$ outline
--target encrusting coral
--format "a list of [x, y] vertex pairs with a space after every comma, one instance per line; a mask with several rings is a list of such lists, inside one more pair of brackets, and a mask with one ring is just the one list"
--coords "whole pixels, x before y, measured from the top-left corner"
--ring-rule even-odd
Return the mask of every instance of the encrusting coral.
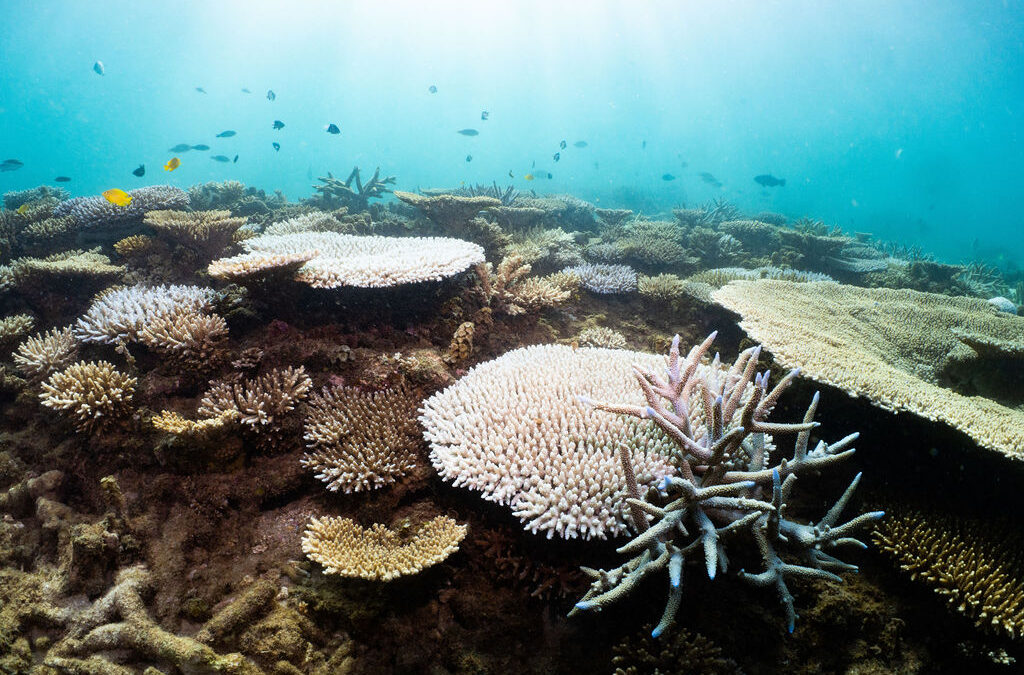
[[951, 607], [974, 621], [979, 628], [997, 631], [1016, 639], [1024, 638], [1024, 560], [1021, 555], [1020, 536], [1002, 532], [990, 522], [936, 516], [916, 511], [904, 511], [888, 517], [876, 526], [874, 537], [875, 544], [915, 580], [920, 580], [946, 599]]
[[349, 493], [376, 489], [395, 482], [414, 468], [419, 440], [415, 417], [417, 400], [403, 387], [367, 393], [351, 387], [334, 387], [313, 395], [309, 403], [304, 426], [304, 436], [309, 450], [301, 461], [304, 466], [315, 471], [317, 478], [327, 484], [327, 490]]
[[651, 422], [610, 416], [577, 404], [572, 396], [581, 392], [600, 398], [642, 400], [632, 381], [632, 365], [638, 362], [657, 368], [664, 358], [630, 351], [551, 345], [540, 345], [513, 350], [494, 360], [475, 366], [461, 380], [423, 402], [420, 418], [431, 446], [430, 461], [444, 480], [480, 492], [484, 500], [509, 505], [528, 530], [568, 538], [607, 538], [625, 533], [625, 477], [616, 453], [620, 440], [636, 451], [638, 481], [647, 486], [672, 473], [669, 457], [675, 444]]
[[350, 519], [333, 517], [312, 518], [302, 539], [302, 547], [307, 557], [323, 565], [327, 574], [383, 581], [389, 581], [401, 576], [416, 574], [425, 568], [441, 562], [457, 550], [468, 528], [445, 516], [437, 516], [408, 532], [396, 532], [379, 523], [365, 529]]
[[[715, 301], [742, 316], [741, 326], [751, 337], [763, 343], [783, 366], [800, 368], [807, 377], [840, 388], [852, 396], [863, 397], [886, 410], [905, 410], [963, 431], [980, 445], [1013, 458], [1024, 458], [1024, 412], [1012, 406], [1014, 397], [1021, 394], [1006, 378], [1011, 372], [1002, 358], [992, 361], [987, 350], [975, 351], [964, 340], [965, 335], [1003, 339], [1009, 336], [1024, 336], [1024, 318], [999, 312], [982, 300], [918, 292], [905, 289], [869, 289], [833, 283], [801, 283], [763, 280], [733, 282], [712, 293]], [[1006, 395], [1009, 406], [993, 399]], [[974, 393], [992, 394], [992, 398], [979, 396]]]
[[81, 361], [54, 373], [42, 383], [40, 397], [41, 404], [69, 417], [77, 430], [86, 433], [93, 433], [119, 421], [130, 413], [137, 379], [121, 373], [111, 364], [105, 361], [93, 362]]
[[[739, 570], [739, 577], [759, 587], [774, 587], [783, 605], [788, 629], [792, 633], [797, 616], [786, 577], [842, 580], [835, 572], [857, 569], [827, 552], [840, 547], [865, 545], [849, 536], [855, 529], [881, 517], [883, 512], [864, 513], [844, 523], [837, 522], [859, 481], [859, 473], [828, 513], [816, 523], [804, 524], [787, 517], [787, 504], [798, 475], [811, 475], [853, 455], [854, 433], [831, 445], [822, 440], [811, 450], [807, 450], [819, 396], [814, 396], [801, 424], [769, 423], [765, 420], [797, 374], [794, 370], [769, 391], [768, 372], [758, 373], [759, 346], [744, 350], [728, 370], [717, 357], [705, 368], [700, 363], [716, 336], [714, 332], [703, 343], [692, 348], [685, 359], [681, 359], [678, 334], [673, 340], [664, 379], [645, 364], [636, 366], [635, 375], [647, 405], [596, 401], [582, 394], [582, 404], [633, 419], [653, 421], [677, 446], [671, 455], [674, 471], [643, 495], [635, 473], [633, 452], [627, 439], [620, 439], [617, 449], [628, 497], [624, 498], [636, 537], [616, 550], [631, 559], [613, 570], [586, 570], [593, 580], [591, 588], [570, 613], [601, 609], [631, 593], [643, 578], [666, 569], [669, 591], [665, 611], [651, 635], [658, 637], [671, 625], [682, 600], [682, 573], [686, 563], [701, 560], [710, 580], [728, 567], [725, 545], [740, 533], [748, 533], [756, 541], [765, 570], [757, 574]], [[796, 433], [793, 456], [770, 465], [766, 435]], [[784, 562], [776, 550], [789, 550], [801, 563]]]
[[483, 249], [475, 244], [455, 239], [441, 238], [361, 236], [328, 232], [303, 232], [281, 235], [264, 235], [244, 240], [241, 244], [247, 253], [213, 262], [208, 270], [212, 277], [235, 278], [251, 271], [288, 266], [306, 260], [295, 272], [295, 280], [317, 288], [336, 288], [344, 286], [367, 287], [384, 287], [442, 279], [459, 273], [484, 260]]

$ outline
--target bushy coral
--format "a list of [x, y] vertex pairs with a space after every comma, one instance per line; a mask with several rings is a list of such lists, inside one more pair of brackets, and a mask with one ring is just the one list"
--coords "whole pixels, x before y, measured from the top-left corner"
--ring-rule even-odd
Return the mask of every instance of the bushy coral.
[[68, 418], [79, 432], [93, 433], [118, 422], [129, 414], [137, 380], [133, 377], [121, 373], [111, 364], [105, 361], [93, 362], [80, 361], [49, 376], [41, 385], [40, 400], [43, 406], [55, 410]]

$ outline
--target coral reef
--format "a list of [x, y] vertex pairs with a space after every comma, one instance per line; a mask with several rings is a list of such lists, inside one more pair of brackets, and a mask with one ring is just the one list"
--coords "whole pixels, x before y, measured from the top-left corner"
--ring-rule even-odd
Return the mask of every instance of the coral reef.
[[1021, 555], [1023, 541], [1013, 530], [988, 521], [938, 516], [919, 511], [900, 511], [877, 524], [874, 533], [874, 543], [915, 580], [920, 580], [946, 599], [950, 607], [968, 617], [981, 629], [996, 631], [1017, 639], [1024, 637], [1024, 560]]
[[836, 281], [826, 274], [790, 269], [783, 269], [771, 266], [763, 266], [752, 269], [747, 269], [738, 267], [718, 268], [706, 270], [699, 272], [688, 277], [687, 281], [707, 284], [715, 288], [719, 288], [732, 281], [739, 280], [770, 279], [803, 283], [815, 281]]
[[145, 213], [144, 222], [156, 232], [158, 238], [164, 238], [173, 244], [181, 246], [192, 254], [198, 262], [206, 263], [222, 252], [232, 241], [237, 230], [246, 224], [245, 217], [231, 217], [230, 211], [195, 211], [189, 212], [169, 210], [156, 210]]
[[567, 268], [562, 271], [579, 277], [581, 286], [592, 292], [602, 294], [614, 294], [634, 292], [637, 288], [637, 276], [636, 271], [625, 265], [587, 264]]
[[864, 397], [884, 409], [907, 411], [962, 431], [982, 446], [1018, 459], [1024, 451], [1024, 412], [1014, 407], [1020, 388], [1012, 383], [1016, 370], [1008, 369], [1004, 359], [991, 360], [988, 350], [974, 351], [954, 330], [988, 339], [1023, 334], [1024, 318], [999, 312], [982, 300], [921, 293], [907, 290], [867, 289], [832, 283], [798, 283], [762, 280], [733, 282], [712, 293], [714, 300], [742, 316], [741, 326], [753, 338], [764, 343], [778, 361], [788, 367], [799, 367], [809, 378], [840, 388], [855, 397]]
[[311, 519], [302, 541], [302, 548], [308, 557], [324, 566], [326, 573], [372, 580], [389, 581], [401, 576], [417, 574], [422, 570], [443, 561], [459, 549], [459, 544], [465, 536], [468, 527], [444, 516], [438, 516], [415, 527], [396, 532], [379, 523], [365, 529], [348, 518], [324, 517]]
[[620, 333], [610, 328], [597, 326], [586, 328], [580, 332], [577, 338], [578, 345], [582, 347], [597, 347], [611, 349], [625, 349], [627, 345], [625, 337]]
[[587, 348], [574, 349], [566, 345], [543, 345], [518, 349], [473, 368], [455, 384], [424, 401], [420, 418], [431, 446], [430, 460], [444, 480], [480, 493], [483, 499], [510, 506], [527, 530], [568, 538], [606, 538], [625, 533], [625, 477], [617, 457], [620, 442], [636, 451], [638, 481], [648, 486], [670, 474], [672, 441], [651, 422], [611, 417], [577, 404], [572, 397], [577, 394], [637, 401], [641, 398], [632, 381], [631, 367], [635, 362], [657, 367], [663, 357], [622, 350]]
[[348, 208], [354, 212], [368, 210], [370, 199], [381, 198], [392, 190], [386, 186], [396, 183], [396, 178], [392, 176], [381, 178], [379, 166], [375, 171], [370, 180], [364, 184], [361, 179], [359, 168], [355, 166], [345, 181], [337, 179], [329, 172], [327, 176], [317, 178], [323, 184], [312, 186], [321, 196], [321, 201], [333, 208], [340, 206]]
[[574, 289], [579, 287], [578, 278], [573, 275], [556, 274], [545, 277], [529, 277], [532, 267], [516, 254], [502, 259], [496, 270], [492, 270], [490, 262], [478, 267], [478, 275], [481, 280], [485, 297], [488, 303], [496, 309], [511, 316], [516, 316], [561, 304], [570, 298]]
[[454, 364], [467, 358], [472, 354], [473, 348], [473, 338], [475, 331], [475, 323], [467, 321], [460, 324], [454, 334], [448, 348], [442, 357], [446, 363]]
[[342, 286], [383, 287], [440, 279], [457, 274], [483, 261], [483, 249], [472, 243], [454, 239], [442, 238], [359, 236], [327, 232], [302, 232], [282, 235], [264, 235], [244, 240], [241, 245], [249, 252], [238, 256], [214, 261], [209, 269], [211, 276], [230, 278], [240, 276], [239, 271], [274, 269], [293, 265], [303, 258], [310, 257], [296, 272], [295, 279], [316, 288], [337, 288]]
[[222, 418], [226, 415], [231, 416], [247, 428], [259, 432], [265, 428], [272, 429], [281, 422], [282, 418], [295, 409], [296, 405], [306, 398], [313, 384], [302, 366], [295, 368], [275, 369], [253, 380], [237, 383], [221, 381], [214, 383], [201, 399], [198, 410], [200, 418], [213, 419]]
[[121, 373], [111, 364], [105, 361], [93, 362], [80, 361], [50, 375], [41, 385], [40, 401], [43, 406], [57, 411], [70, 418], [77, 431], [85, 433], [95, 433], [119, 422], [129, 414], [137, 380], [133, 377]]
[[304, 466], [314, 471], [318, 479], [327, 484], [327, 490], [349, 493], [377, 489], [395, 482], [414, 468], [419, 441], [415, 418], [417, 400], [403, 387], [367, 393], [351, 387], [334, 387], [313, 395], [309, 403], [304, 425], [304, 436], [309, 450], [301, 461]]
[[69, 366], [77, 359], [78, 345], [71, 328], [67, 327], [62, 329], [54, 329], [28, 338], [20, 344], [13, 358], [15, 364], [20, 371], [31, 379], [40, 379]]
[[127, 193], [132, 199], [128, 206], [117, 206], [101, 196], [73, 198], [62, 202], [53, 209], [53, 215], [57, 217], [68, 216], [73, 218], [80, 228], [95, 228], [140, 219], [149, 211], [183, 209], [189, 206], [189, 195], [179, 188], [171, 186], [151, 186], [132, 190]]
[[85, 343], [115, 344], [126, 341], [139, 341], [145, 329], [160, 321], [174, 323], [175, 317], [200, 315], [211, 311], [213, 295], [212, 289], [195, 286], [165, 285], [150, 287], [140, 285], [110, 290], [97, 297], [85, 313], [77, 322], [74, 329], [76, 338]]
[[625, 639], [613, 648], [612, 664], [615, 668], [614, 675], [642, 675], [650, 673], [671, 673], [675, 675], [740, 675], [741, 669], [733, 660], [723, 656], [722, 649], [702, 634], [683, 629], [676, 631], [670, 638], [658, 639], [650, 637], [652, 626], [648, 624], [638, 633]]
[[[769, 391], [767, 373], [757, 373], [759, 346], [745, 350], [728, 370], [717, 358], [707, 367], [700, 363], [717, 334], [713, 333], [703, 343], [692, 348], [684, 360], [680, 356], [678, 334], [672, 342], [666, 377], [655, 374], [646, 363], [636, 368], [636, 378], [647, 405], [597, 401], [583, 395], [582, 402], [597, 409], [653, 423], [677, 444], [678, 452], [671, 455], [674, 470], [644, 496], [634, 470], [635, 454], [625, 441], [618, 445], [627, 497], [623, 496], [636, 536], [616, 551], [633, 557], [613, 570], [587, 570], [594, 583], [570, 614], [603, 608], [633, 592], [642, 578], [665, 569], [669, 578], [669, 596], [662, 618], [651, 634], [656, 638], [671, 626], [682, 600], [684, 566], [695, 559], [702, 562], [710, 580], [729, 569], [725, 546], [741, 532], [748, 532], [757, 543], [765, 570], [755, 574], [739, 570], [739, 577], [759, 587], [773, 587], [780, 597], [790, 634], [797, 616], [786, 577], [841, 580], [835, 572], [857, 569], [828, 553], [841, 546], [865, 546], [849, 536], [855, 529], [881, 517], [883, 512], [864, 513], [842, 524], [837, 521], [859, 481], [859, 473], [833, 507], [816, 523], [804, 524], [787, 517], [789, 499], [798, 476], [815, 473], [851, 456], [855, 433], [831, 445], [822, 440], [809, 452], [808, 444], [819, 397], [814, 396], [801, 424], [770, 423], [765, 420], [797, 374], [794, 370]], [[770, 465], [767, 435], [796, 433], [792, 458]], [[777, 550], [790, 550], [801, 564], [783, 562]]]

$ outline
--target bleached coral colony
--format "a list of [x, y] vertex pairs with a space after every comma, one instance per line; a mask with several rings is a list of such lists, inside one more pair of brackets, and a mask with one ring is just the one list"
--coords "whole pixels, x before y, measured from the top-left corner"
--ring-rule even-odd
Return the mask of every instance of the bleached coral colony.
[[[899, 584], [879, 582], [880, 564], [840, 589], [803, 580], [840, 581], [869, 559], [860, 533], [870, 528], [882, 551], [975, 622], [980, 633], [954, 649], [972, 663], [1008, 660], [1024, 625], [1023, 566], [1008, 542], [992, 554], [991, 533], [965, 529], [956, 498], [994, 511], [1020, 494], [1017, 474], [992, 468], [1020, 459], [1024, 319], [987, 301], [1021, 294], [988, 270], [948, 265], [813, 221], [765, 213], [746, 219], [724, 201], [649, 218], [625, 209], [598, 209], [570, 195], [528, 195], [494, 185], [389, 194], [398, 181], [377, 171], [365, 184], [355, 168], [344, 183], [328, 173], [312, 198], [297, 203], [234, 182], [133, 189], [129, 207], [47, 188], [5, 195], [0, 231], [0, 672], [69, 673], [603, 672], [676, 672], [680, 653], [718, 673], [731, 665], [762, 673], [762, 656], [736, 649], [736, 635], [794, 633], [787, 640], [759, 639], [773, 662], [805, 660], [831, 672], [928, 672], [955, 648], [903, 631], [928, 601], [913, 593], [880, 603]], [[953, 515], [916, 509], [879, 479], [893, 461], [928, 497], [941, 492]], [[821, 637], [853, 626], [861, 640], [845, 652]], [[749, 598], [725, 620], [707, 593]], [[852, 466], [858, 427], [867, 433], [860, 455], [868, 491]], [[978, 500], [970, 472], [1000, 475]], [[631, 618], [653, 616], [659, 607], [662, 619], [638, 638]], [[806, 393], [807, 410], [792, 423], [791, 401]], [[959, 636], [970, 628], [952, 617], [940, 629]], [[732, 578], [775, 593], [735, 590]], [[978, 646], [982, 639], [1005, 639], [998, 649]], [[731, 359], [711, 353], [716, 338]], [[770, 368], [795, 368], [776, 380]]]

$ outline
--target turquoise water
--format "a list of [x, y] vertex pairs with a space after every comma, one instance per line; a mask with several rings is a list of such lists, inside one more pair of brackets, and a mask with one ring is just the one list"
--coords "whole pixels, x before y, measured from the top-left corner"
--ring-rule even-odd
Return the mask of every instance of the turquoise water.
[[[353, 165], [397, 176], [400, 189], [495, 181], [541, 192], [568, 192], [604, 206], [624, 206], [649, 213], [724, 197], [749, 214], [765, 208], [796, 217], [808, 214], [844, 228], [919, 245], [954, 263], [979, 258], [1011, 266], [1024, 259], [1017, 194], [1024, 151], [1018, 128], [1024, 91], [1022, 3], [941, 1], [641, 3], [471, 2], [391, 3], [150, 2], [7, 2], [0, 44], [0, 155], [25, 162], [19, 171], [0, 173], [0, 191], [28, 188], [66, 174], [73, 196], [164, 182], [183, 187], [205, 181], [235, 179], [297, 199], [311, 194], [312, 175], [346, 175]], [[212, 150], [182, 153], [182, 167], [170, 174], [160, 169], [176, 143], [209, 144]], [[761, 188], [752, 178], [765, 172], [787, 180], [785, 187]], [[524, 181], [529, 172], [552, 172], [552, 180]], [[216, 153], [239, 158], [237, 164], [210, 161]], [[712, 173], [721, 187], [703, 182], [700, 172]], [[340, 126], [340, 136], [324, 133], [328, 122]], [[142, 162], [148, 171], [142, 179], [130, 174]], [[456, 134], [462, 128], [479, 129], [476, 138]], [[214, 136], [227, 128], [239, 132], [231, 139]], [[102, 77], [91, 70], [97, 59], [106, 66]]]

